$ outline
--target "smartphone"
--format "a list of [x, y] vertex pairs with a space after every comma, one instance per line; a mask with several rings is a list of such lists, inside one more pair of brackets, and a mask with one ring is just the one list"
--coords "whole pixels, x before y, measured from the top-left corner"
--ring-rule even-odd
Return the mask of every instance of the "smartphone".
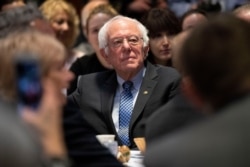
[[41, 101], [42, 95], [41, 75], [41, 71], [39, 65], [38, 59], [33, 55], [27, 54], [21, 54], [16, 57], [15, 65], [16, 67], [17, 90], [18, 96], [18, 108], [20, 109], [24, 107], [28, 107], [34, 109], [34, 111], [38, 108]]

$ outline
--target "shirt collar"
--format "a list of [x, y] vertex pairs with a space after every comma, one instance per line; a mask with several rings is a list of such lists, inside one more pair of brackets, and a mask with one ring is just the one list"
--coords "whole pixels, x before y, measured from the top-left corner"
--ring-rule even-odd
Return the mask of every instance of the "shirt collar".
[[[138, 91], [142, 82], [144, 76], [146, 71], [146, 68], [144, 67], [136, 74], [137, 75], [130, 80], [131, 81], [133, 82], [133, 89], [136, 89]], [[124, 80], [119, 76], [117, 74], [117, 79], [120, 89], [122, 86], [122, 84], [126, 81]]]

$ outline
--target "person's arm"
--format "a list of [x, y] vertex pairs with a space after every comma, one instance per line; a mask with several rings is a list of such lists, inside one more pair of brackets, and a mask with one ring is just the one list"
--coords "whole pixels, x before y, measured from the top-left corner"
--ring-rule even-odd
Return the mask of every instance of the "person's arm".
[[67, 101], [70, 102], [65, 106], [63, 116], [63, 120], [64, 136], [69, 157], [73, 162], [73, 167], [90, 166], [100, 166], [119, 167], [124, 166], [118, 161], [116, 157], [112, 155], [108, 149], [101, 145], [95, 136], [96, 134], [94, 130], [87, 122], [83, 117], [81, 112], [71, 101]]
[[66, 148], [64, 142], [62, 128], [62, 105], [60, 101], [58, 100], [54, 86], [56, 86], [50, 82], [53, 82], [48, 80], [44, 82], [45, 86], [44, 87], [42, 100], [40, 106], [37, 110], [33, 110], [29, 108], [24, 109], [21, 113], [21, 115], [25, 122], [29, 124], [35, 131], [42, 144], [44, 151], [44, 152], [48, 158], [57, 159], [63, 159], [61, 160], [67, 159], [67, 153]]

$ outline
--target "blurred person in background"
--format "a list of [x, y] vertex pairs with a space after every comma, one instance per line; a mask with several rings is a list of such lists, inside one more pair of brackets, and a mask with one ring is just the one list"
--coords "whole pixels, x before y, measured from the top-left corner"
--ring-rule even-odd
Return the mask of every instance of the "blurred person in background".
[[201, 1], [199, 0], [166, 0], [170, 9], [175, 13], [178, 18], [179, 18], [186, 12], [191, 9], [196, 8], [197, 8], [198, 1]]
[[[68, 163], [67, 153], [63, 137], [61, 121], [62, 108], [66, 101], [64, 95], [61, 94], [61, 88], [67, 87], [67, 83], [72, 78], [72, 74], [65, 70], [61, 69], [64, 61], [65, 52], [64, 48], [53, 36], [38, 32], [29, 29], [25, 30], [20, 30], [12, 31], [10, 35], [8, 35], [0, 40], [1, 58], [1, 71], [8, 71], [8, 74], [1, 72], [0, 75], [0, 90], [2, 98], [9, 103], [16, 104], [16, 115], [22, 116], [27, 123], [31, 125], [32, 131], [38, 138], [43, 146], [43, 150], [41, 150], [45, 156], [49, 158], [48, 160], [53, 160], [58, 159], [58, 163], [67, 163], [63, 165], [69, 165]], [[42, 100], [37, 111], [28, 107], [28, 106], [18, 113], [17, 108], [18, 101], [17, 86], [17, 81], [15, 69], [15, 63], [16, 56], [23, 54], [24, 59], [26, 54], [31, 54], [36, 56], [39, 61], [39, 65], [41, 68], [41, 74], [42, 76], [41, 81], [43, 92]], [[22, 41], [22, 45], [20, 45], [20, 41]]]
[[75, 75], [75, 79], [72, 81], [70, 86], [67, 92], [68, 95], [72, 93], [77, 87], [77, 83], [80, 75], [83, 75], [95, 72], [105, 71], [109, 69], [112, 69], [112, 67], [101, 55], [98, 43], [98, 33], [100, 28], [110, 19], [118, 14], [117, 12], [111, 5], [107, 4], [101, 4], [103, 5], [96, 6], [90, 13], [88, 18], [86, 22], [86, 36], [88, 40], [95, 52], [92, 54], [85, 56], [82, 57], [76, 60], [72, 65], [70, 69]]
[[[158, 109], [147, 119], [146, 124], [146, 133], [145, 137], [146, 141], [148, 147], [150, 147], [153, 141], [157, 140], [163, 136], [168, 135], [176, 131], [191, 125], [192, 124], [205, 118], [205, 115], [198, 110], [191, 102], [191, 99], [195, 100], [195, 96], [189, 93], [187, 90], [190, 85], [186, 84], [183, 82], [187, 76], [182, 73], [182, 68], [180, 64], [179, 57], [180, 52], [182, 48], [183, 44], [188, 37], [191, 31], [187, 30], [188, 31], [183, 31], [178, 34], [174, 38], [172, 42], [172, 66], [182, 74], [181, 79], [180, 86], [180, 93], [176, 95], [173, 99]], [[197, 105], [199, 100], [196, 100]]]
[[40, 7], [40, 9], [45, 18], [49, 20], [51, 26], [55, 33], [58, 40], [61, 41], [68, 51], [67, 63], [66, 64], [67, 68], [69, 68], [74, 61], [79, 57], [83, 56], [84, 54], [73, 49], [73, 46], [76, 41], [76, 39], [79, 34], [79, 19], [75, 9], [73, 5], [69, 2], [62, 0], [46, 0]]
[[[28, 53], [37, 56], [40, 63], [42, 74], [43, 98], [38, 111], [34, 111], [30, 109], [26, 109], [22, 114], [25, 121], [30, 124], [32, 128], [35, 128], [35, 131], [44, 147], [45, 154], [52, 162], [50, 163], [66, 163], [65, 166], [67, 167], [71, 164], [73, 166], [90, 166], [94, 164], [98, 166], [115, 166], [120, 167], [121, 165], [115, 157], [105, 148], [98, 142], [90, 126], [80, 117], [79, 123], [75, 118], [73, 123], [69, 118], [62, 120], [62, 115], [63, 107], [65, 104], [65, 97], [61, 90], [67, 87], [73, 75], [65, 68], [64, 64], [67, 53], [62, 45], [53, 37], [33, 31], [29, 30], [25, 32], [18, 32], [11, 35], [0, 41], [2, 50], [1, 59], [3, 64], [1, 64], [1, 70], [5, 69], [9, 71], [8, 76], [4, 75], [0, 77], [2, 97], [7, 98], [18, 104], [16, 90], [15, 66], [13, 66], [14, 58], [16, 54]], [[21, 39], [23, 45], [16, 47]], [[11, 47], [15, 47], [10, 51], [7, 49]], [[57, 43], [59, 48], [54, 48]], [[74, 112], [73, 110], [69, 110], [66, 112]], [[5, 80], [1, 80], [4, 76]], [[76, 155], [74, 152], [78, 150]], [[80, 142], [81, 145], [76, 145]], [[68, 159], [68, 154], [71, 162]], [[62, 121], [64, 121], [63, 126], [62, 125]], [[78, 128], [75, 127], [79, 124]]]
[[155, 8], [167, 8], [167, 4], [166, 0], [122, 0], [120, 6], [120, 8], [119, 13], [125, 16], [126, 16], [137, 19], [139, 22], [145, 13], [147, 13], [150, 9]]
[[249, 144], [250, 136], [248, 132], [249, 128], [250, 118], [249, 108], [250, 76], [249, 70], [250, 64], [250, 49], [249, 45], [250, 41], [250, 24], [232, 15], [220, 15], [197, 27], [193, 31], [184, 43], [179, 56], [179, 61], [182, 68], [182, 73], [187, 76], [184, 81], [191, 86], [186, 88], [202, 102], [202, 105], [197, 106], [196, 100], [192, 99], [192, 104], [209, 117], [205, 120], [194, 124], [188, 127], [170, 135], [166, 135], [159, 139], [154, 141], [151, 146], [147, 147], [144, 160], [147, 167], [163, 166], [176, 167], [185, 167], [189, 166], [196, 167], [220, 167], [222, 166], [233, 167], [237, 166], [246, 167], [250, 166], [249, 154], [250, 146]]
[[[33, 135], [31, 131], [26, 125], [19, 115], [15, 112], [17, 112], [15, 107], [6, 104], [6, 101], [2, 100], [0, 96], [0, 150], [1, 148], [0, 155], [0, 166], [11, 167], [35, 167], [33, 166], [40, 167], [53, 167], [48, 165], [49, 161], [44, 154], [43, 149], [38, 139]], [[67, 167], [66, 165], [61, 167]]]
[[233, 11], [233, 14], [238, 17], [250, 23], [250, 3], [246, 3], [248, 4], [245, 4], [241, 6], [240, 6]]
[[27, 4], [27, 5], [14, 8], [13, 9], [1, 12], [0, 25], [0, 30], [1, 28], [0, 34], [0, 38], [4, 37], [11, 32], [17, 29], [21, 29], [25, 27], [30, 27], [30, 26], [35, 28], [42, 32], [55, 36], [55, 34], [51, 27], [49, 23], [43, 16], [39, 10], [33, 5], [29, 4]]
[[87, 18], [88, 18], [91, 11], [97, 6], [102, 4], [106, 4], [109, 2], [106, 0], [92, 0], [88, 2], [83, 6], [81, 7], [80, 16], [81, 23], [80, 26], [80, 35], [78, 39], [78, 43], [76, 47], [76, 49], [77, 49], [81, 51], [87, 55], [92, 54], [94, 51], [90, 44], [89, 43], [87, 39], [87, 32], [86, 34], [87, 29], [86, 24]]
[[223, 12], [223, 6], [220, 2], [220, 0], [200, 0], [202, 1], [198, 1], [196, 8], [197, 6], [197, 8], [207, 12], [208, 15], [211, 16], [219, 14], [222, 12]]
[[1, 0], [0, 3], [0, 11], [3, 11], [11, 9], [17, 7], [26, 5], [24, 4], [26, 3], [22, 0]]
[[181, 28], [179, 20], [176, 16], [171, 10], [167, 9], [153, 8], [142, 18], [142, 22], [148, 30], [149, 41], [149, 45], [150, 49], [147, 59], [153, 64], [161, 65], [166, 66], [172, 66], [172, 57], [171, 53], [172, 47], [172, 41], [175, 35], [177, 35], [181, 30]]
[[181, 21], [182, 31], [188, 30], [193, 28], [202, 23], [207, 21], [208, 19], [208, 17], [205, 11], [198, 9], [192, 9], [190, 10], [185, 13], [184, 14], [181, 18]]

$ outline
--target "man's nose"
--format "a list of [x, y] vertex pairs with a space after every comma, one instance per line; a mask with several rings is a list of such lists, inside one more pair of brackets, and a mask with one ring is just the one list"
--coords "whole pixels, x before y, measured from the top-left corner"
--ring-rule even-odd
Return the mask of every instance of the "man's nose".
[[123, 40], [122, 46], [125, 48], [130, 48], [130, 45], [127, 39], [125, 37]]

